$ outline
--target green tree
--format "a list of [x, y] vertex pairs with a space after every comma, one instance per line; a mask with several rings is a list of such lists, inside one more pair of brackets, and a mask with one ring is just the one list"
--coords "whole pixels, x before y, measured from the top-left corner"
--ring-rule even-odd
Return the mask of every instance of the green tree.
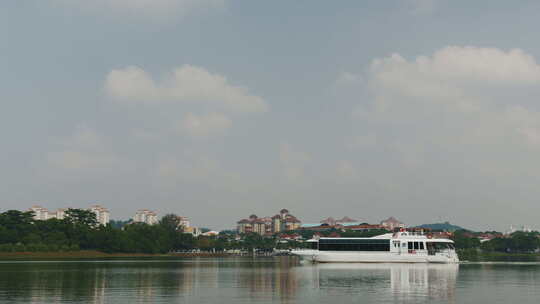
[[466, 249], [479, 248], [480, 246], [480, 241], [478, 238], [473, 236], [471, 232], [464, 230], [456, 230], [452, 238], [454, 242], [457, 249]]
[[69, 208], [65, 213], [65, 220], [75, 225], [87, 226], [89, 228], [93, 228], [98, 226], [98, 221], [97, 221], [95, 213], [89, 210], [79, 209], [75, 209]]

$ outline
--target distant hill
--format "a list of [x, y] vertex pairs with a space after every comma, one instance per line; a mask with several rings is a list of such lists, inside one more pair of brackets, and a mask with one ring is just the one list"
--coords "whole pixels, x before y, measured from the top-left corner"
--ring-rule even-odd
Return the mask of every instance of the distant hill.
[[456, 225], [453, 225], [448, 222], [443, 222], [445, 223], [440, 223], [426, 224], [420, 225], [416, 227], [422, 228], [426, 228], [434, 230], [441, 230], [448, 231], [452, 232], [458, 230], [466, 230], [466, 229]]

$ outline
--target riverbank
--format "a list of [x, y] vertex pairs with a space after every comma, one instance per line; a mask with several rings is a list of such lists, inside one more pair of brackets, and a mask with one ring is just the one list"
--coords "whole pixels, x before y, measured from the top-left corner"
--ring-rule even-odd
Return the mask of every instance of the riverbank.
[[[55, 252], [0, 252], [0, 261], [5, 260], [55, 260], [76, 259], [80, 260], [89, 259], [108, 259], [112, 260], [117, 259], [169, 259], [191, 257], [224, 257], [235, 256], [235, 254], [225, 253], [198, 252], [188, 253], [147, 254], [143, 253], [108, 253], [97, 251], [85, 250], [79, 251]], [[478, 262], [529, 262], [540, 261], [540, 253], [513, 253], [491, 252], [481, 252], [474, 250], [459, 250], [458, 253], [461, 261]]]
[[130, 253], [108, 253], [97, 251], [91, 251], [81, 250], [83, 251], [61, 252], [0, 252], [0, 260], [44, 260], [67, 259], [140, 259], [165, 258], [163, 259], [171, 258], [194, 257], [222, 257], [229, 256], [229, 254], [223, 253], [208, 253], [204, 252], [194, 253], [180, 253], [158, 254]]
[[470, 250], [458, 250], [458, 254], [461, 261], [480, 262], [533, 262], [540, 261], [540, 253], [515, 253], [493, 252], [487, 252], [477, 251], [475, 248]]

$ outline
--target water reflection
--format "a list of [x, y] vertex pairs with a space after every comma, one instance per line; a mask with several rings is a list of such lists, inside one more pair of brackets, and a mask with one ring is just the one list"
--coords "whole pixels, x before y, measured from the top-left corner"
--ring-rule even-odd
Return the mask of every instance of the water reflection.
[[314, 288], [320, 289], [330, 294], [368, 295], [376, 293], [387, 298], [391, 295], [396, 300], [417, 299], [422, 298], [434, 300], [445, 300], [451, 302], [455, 299], [455, 291], [459, 265], [445, 264], [321, 264], [312, 266]]
[[61, 303], [155, 303], [163, 302], [215, 303], [218, 298], [224, 303], [293, 303], [306, 302], [315, 303], [350, 302], [383, 300], [387, 302], [414, 302], [420, 300], [443, 300], [454, 303], [458, 265], [375, 264], [335, 264], [299, 265], [296, 259], [289, 258], [267, 259], [242, 259], [200, 259], [167, 261], [81, 262], [19, 263], [0, 263], [0, 302]]

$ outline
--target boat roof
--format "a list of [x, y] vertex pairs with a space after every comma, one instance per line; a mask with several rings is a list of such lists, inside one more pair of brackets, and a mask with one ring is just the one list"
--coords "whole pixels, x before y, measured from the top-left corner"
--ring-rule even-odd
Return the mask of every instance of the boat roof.
[[339, 237], [341, 238], [335, 237], [321, 237], [318, 239], [349, 239], [353, 240], [362, 239], [377, 239], [398, 240], [408, 240], [415, 241], [422, 240], [430, 242], [453, 243], [454, 243], [451, 239], [437, 238], [431, 238], [425, 235], [413, 235], [406, 233], [401, 232], [395, 234], [389, 233], [372, 237]]

